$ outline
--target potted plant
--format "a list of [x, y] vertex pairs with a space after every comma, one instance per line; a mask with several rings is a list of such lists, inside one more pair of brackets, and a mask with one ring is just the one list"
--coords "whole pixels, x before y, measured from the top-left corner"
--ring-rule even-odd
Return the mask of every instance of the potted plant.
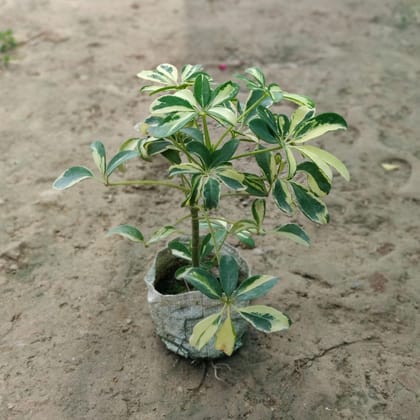
[[[149, 246], [176, 233], [180, 235], [159, 252], [146, 278], [149, 291], [148, 298], [158, 333], [170, 349], [186, 357], [217, 357], [223, 354], [230, 355], [240, 345], [242, 336], [248, 323], [260, 331], [271, 332], [287, 329], [291, 324], [289, 317], [276, 309], [260, 304], [251, 304], [252, 300], [266, 294], [279, 279], [270, 275], [250, 275], [247, 265], [234, 248], [228, 244], [228, 239], [234, 237], [248, 247], [254, 247], [254, 236], [272, 233], [308, 246], [310, 239], [301, 225], [290, 222], [269, 227], [264, 222], [268, 202], [272, 202], [284, 216], [291, 217], [299, 211], [313, 223], [327, 224], [330, 216], [322, 198], [330, 192], [333, 168], [348, 181], [349, 174], [344, 164], [329, 152], [307, 143], [327, 132], [348, 128], [345, 120], [336, 113], [316, 114], [314, 101], [305, 96], [286, 92], [274, 83], [267, 83], [264, 74], [257, 68], [250, 68], [236, 78], [245, 83], [245, 92], [232, 80], [219, 84], [199, 65], [185, 65], [180, 72], [171, 64], [161, 64], [155, 70], [139, 72], [138, 76], [149, 83], [140, 90], [154, 96], [148, 117], [137, 125], [140, 136], [124, 141], [116, 154], [108, 160], [104, 145], [97, 140], [90, 147], [99, 175], [81, 165], [66, 170], [53, 183], [54, 188], [60, 190], [68, 188], [85, 179], [95, 180], [107, 186], [126, 185], [151, 185], [178, 190], [181, 198], [179, 205], [186, 210], [186, 216], [168, 226], [161, 227], [147, 239], [137, 227], [125, 224], [112, 228], [109, 232]], [[131, 159], [139, 158], [148, 161], [159, 156], [169, 164], [166, 176], [155, 180], [147, 179], [113, 181], [111, 177]], [[237, 199], [247, 197], [252, 200], [249, 212], [237, 221], [220, 210], [220, 202]], [[295, 108], [290, 116], [275, 111], [280, 102], [292, 104]], [[189, 220], [188, 234], [182, 231], [183, 222]]]

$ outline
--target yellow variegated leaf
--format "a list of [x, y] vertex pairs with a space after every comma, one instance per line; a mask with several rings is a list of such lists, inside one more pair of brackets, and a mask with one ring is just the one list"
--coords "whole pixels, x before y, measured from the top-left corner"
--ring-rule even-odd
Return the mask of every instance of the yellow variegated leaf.
[[190, 345], [200, 350], [209, 342], [216, 332], [219, 326], [221, 316], [220, 313], [216, 313], [207, 317], [201, 321], [196, 324], [193, 329], [193, 332], [189, 340]]
[[236, 339], [236, 337], [232, 321], [230, 315], [228, 315], [218, 332], [217, 332], [215, 344], [215, 349], [222, 351], [229, 356], [233, 353]]

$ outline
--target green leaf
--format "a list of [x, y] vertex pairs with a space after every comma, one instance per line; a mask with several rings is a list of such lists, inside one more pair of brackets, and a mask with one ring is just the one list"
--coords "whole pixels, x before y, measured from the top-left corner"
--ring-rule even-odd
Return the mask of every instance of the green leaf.
[[315, 104], [311, 98], [301, 95], [291, 93], [283, 92], [283, 98], [300, 106], [304, 106], [308, 108], [315, 108]]
[[114, 170], [127, 161], [131, 159], [139, 156], [139, 153], [137, 151], [125, 150], [127, 151], [122, 151], [117, 153], [110, 161], [107, 167], [106, 171], [106, 175], [109, 176], [114, 172]]
[[[301, 163], [297, 167], [297, 171], [305, 172], [308, 177], [308, 184], [312, 191], [314, 186], [316, 186], [314, 193], [319, 196], [330, 193], [331, 185], [330, 181], [328, 178], [319, 168], [315, 163], [306, 161]], [[315, 184], [313, 186], [312, 179]]]
[[306, 246], [310, 246], [310, 238], [303, 229], [303, 228], [296, 224], [290, 223], [291, 224], [286, 224], [282, 226], [279, 226], [274, 229], [275, 232], [296, 242], [302, 245]]
[[[251, 90], [247, 99], [244, 112], [247, 112], [247, 115], [244, 121], [246, 123], [250, 121], [256, 114], [257, 110], [254, 106], [257, 102], [261, 101], [261, 99], [265, 94], [264, 90], [259, 89], [257, 90]], [[268, 98], [263, 100], [260, 105], [264, 107], [264, 106], [268, 106], [270, 105], [272, 101]]]
[[283, 180], [277, 179], [274, 186], [273, 192], [272, 192], [274, 200], [280, 210], [287, 214], [289, 216], [293, 214], [293, 209], [291, 205], [292, 204], [290, 194], [287, 187], [287, 183]]
[[219, 326], [221, 318], [221, 313], [216, 313], [205, 318], [199, 322], [194, 326], [192, 334], [189, 340], [190, 345], [200, 350], [210, 341], [215, 334]]
[[320, 136], [330, 131], [341, 130], [347, 129], [347, 124], [343, 117], [338, 114], [334, 113], [325, 113], [314, 117], [310, 119], [303, 124], [299, 126], [294, 134], [293, 142], [297, 144], [306, 142], [312, 139]]
[[212, 94], [211, 103], [211, 108], [213, 108], [223, 104], [228, 101], [234, 98], [237, 94], [239, 90], [239, 86], [231, 81], [228, 81], [220, 85], [215, 88]]
[[149, 238], [148, 244], [152, 244], [164, 239], [165, 239], [175, 232], [177, 232], [177, 229], [173, 226], [167, 225], [169, 226], [164, 226], [156, 231], [157, 232], [154, 232], [150, 239]]
[[329, 219], [328, 211], [326, 205], [313, 194], [306, 189], [301, 185], [294, 182], [289, 182], [292, 188], [296, 199], [297, 204], [302, 212], [307, 218], [316, 223], [320, 224], [324, 224], [328, 223]]
[[[259, 153], [254, 156], [258, 165], [262, 170], [267, 180], [270, 184], [274, 181], [277, 175], [277, 167], [273, 153], [267, 151], [266, 153]], [[264, 149], [261, 145], [257, 150], [262, 150]]]
[[96, 141], [91, 144], [92, 155], [93, 159], [101, 174], [104, 175], [106, 170], [106, 154], [104, 145], [100, 141]]
[[323, 160], [315, 153], [311, 152], [311, 150], [308, 150], [308, 147], [314, 147], [312, 146], [288, 146], [294, 149], [299, 151], [304, 157], [308, 158], [323, 172], [330, 182], [331, 182], [332, 178], [332, 172], [328, 164]]
[[235, 233], [239, 241], [248, 248], [252, 248], [251, 249], [255, 248], [255, 242], [250, 232], [245, 230]]
[[165, 63], [163, 64], [158, 65], [156, 70], [165, 78], [171, 83], [176, 84], [178, 79], [178, 72], [176, 67], [170, 64]]
[[109, 230], [106, 236], [110, 236], [116, 234], [135, 242], [144, 242], [144, 238], [142, 233], [136, 228], [130, 225], [124, 224], [125, 225], [120, 225]]
[[210, 167], [213, 168], [218, 166], [226, 162], [229, 162], [232, 157], [236, 151], [239, 145], [240, 141], [236, 139], [231, 139], [224, 144], [221, 148], [213, 152], [211, 158], [211, 162]]
[[212, 157], [212, 153], [203, 143], [199, 142], [193, 140], [193, 141], [188, 142], [187, 146], [186, 144], [186, 149], [191, 153], [198, 157], [202, 163], [204, 167], [205, 168], [209, 168], [211, 165]]
[[[309, 145], [303, 146], [294, 146], [294, 148], [298, 150], [309, 158], [323, 170], [326, 175], [329, 175], [319, 163], [321, 161], [331, 166], [336, 169], [339, 174], [347, 181], [351, 180], [350, 179], [350, 175], [345, 165], [336, 157], [330, 153], [317, 147]], [[329, 176], [330, 180], [332, 178]]]
[[183, 273], [182, 278], [184, 279], [203, 294], [212, 299], [221, 299], [223, 292], [219, 282], [212, 274], [205, 270], [201, 268], [192, 268]]
[[209, 81], [208, 77], [203, 74], [199, 74], [196, 78], [194, 84], [194, 96], [198, 103], [204, 108], [209, 104], [211, 96], [211, 90]]
[[291, 326], [292, 322], [291, 322], [290, 318], [281, 312], [273, 308], [263, 305], [254, 305], [246, 307], [235, 308], [243, 318], [247, 321], [257, 329], [264, 332], [268, 333], [275, 332], [287, 329]]
[[168, 248], [172, 251], [171, 252], [175, 257], [189, 261], [193, 260], [192, 259], [191, 249], [183, 243], [177, 240], [173, 240], [168, 244]]
[[63, 190], [68, 188], [87, 178], [91, 178], [95, 175], [87, 168], [82, 166], [75, 166], [77, 167], [72, 167], [63, 172], [53, 183], [53, 188], [57, 190]]
[[257, 275], [249, 278], [240, 284], [239, 288], [235, 291], [235, 300], [240, 301], [245, 301], [254, 299], [259, 297], [267, 293], [278, 282], [279, 278], [266, 275]]
[[277, 122], [276, 120], [277, 129], [280, 138], [285, 139], [286, 139], [289, 133], [290, 129], [290, 122], [287, 116], [283, 114], [280, 114], [276, 116]]
[[266, 209], [266, 203], [264, 199], [257, 199], [253, 201], [252, 206], [252, 213], [258, 229], [259, 232], [261, 228], [265, 217]]
[[218, 180], [210, 176], [204, 184], [203, 189], [204, 208], [208, 209], [212, 209], [217, 208], [219, 203], [220, 197], [220, 185]]
[[270, 126], [267, 122], [259, 118], [255, 118], [249, 122], [249, 126], [252, 131], [258, 138], [267, 142], [271, 144], [277, 144], [278, 142], [277, 134]]
[[216, 335], [215, 349], [223, 352], [229, 356], [233, 353], [236, 339], [235, 331], [233, 325], [230, 315], [229, 313], [227, 317], [218, 331]]
[[203, 134], [200, 129], [191, 127], [187, 127], [180, 130], [180, 132], [184, 134], [189, 138], [201, 143], [204, 143], [203, 138]]
[[227, 297], [230, 297], [237, 286], [239, 273], [239, 268], [235, 258], [230, 255], [222, 255], [220, 259], [220, 264], [219, 268], [220, 278], [221, 285]]

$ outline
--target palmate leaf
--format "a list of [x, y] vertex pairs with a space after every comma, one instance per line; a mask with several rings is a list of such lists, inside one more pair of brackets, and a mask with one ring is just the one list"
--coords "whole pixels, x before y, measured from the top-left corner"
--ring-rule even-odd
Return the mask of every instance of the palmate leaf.
[[290, 132], [292, 132], [300, 125], [305, 122], [309, 119], [314, 116], [315, 112], [315, 108], [309, 108], [305, 106], [299, 106], [293, 113], [290, 120], [290, 129], [289, 127]]
[[144, 242], [144, 237], [142, 233], [136, 228], [133, 226], [125, 224], [121, 225], [120, 225], [113, 228], [108, 231], [107, 236], [115, 235], [116, 234], [135, 242]]
[[85, 179], [90, 178], [94, 176], [92, 172], [87, 168], [82, 166], [75, 166], [77, 167], [72, 167], [63, 172], [53, 183], [53, 188], [57, 190], [63, 190], [69, 188], [74, 185]]
[[230, 161], [230, 160], [235, 153], [239, 145], [240, 141], [237, 139], [231, 139], [224, 144], [220, 149], [218, 149], [212, 153], [210, 167], [213, 168]]
[[309, 120], [305, 121], [298, 126], [293, 134], [293, 141], [297, 144], [306, 142], [312, 139], [320, 136], [330, 131], [343, 130], [347, 129], [347, 124], [343, 117], [338, 114], [334, 113], [324, 113], [311, 118]]
[[215, 349], [223, 352], [229, 356], [233, 353], [236, 339], [236, 335], [230, 314], [229, 313], [222, 325], [218, 331], [216, 335], [215, 345]]
[[210, 341], [215, 334], [220, 325], [221, 315], [220, 313], [216, 313], [205, 318], [199, 322], [194, 326], [192, 334], [189, 340], [190, 345], [200, 350]]
[[223, 291], [218, 280], [209, 272], [201, 268], [191, 268], [182, 274], [182, 278], [184, 279], [194, 287], [202, 293], [211, 299], [219, 299], [222, 297]]
[[305, 246], [309, 246], [310, 242], [310, 238], [303, 229], [303, 228], [296, 224], [292, 223], [276, 227], [273, 231], [300, 244]]
[[268, 194], [267, 187], [263, 178], [251, 173], [244, 173], [243, 185], [245, 186], [245, 190], [250, 194], [254, 196], [262, 197], [266, 197]]
[[237, 115], [236, 111], [226, 106], [212, 106], [212, 107], [208, 109], [207, 114], [214, 118], [216, 121], [225, 126], [232, 126], [236, 124], [237, 120]]
[[223, 255], [220, 259], [219, 272], [220, 276], [220, 280], [223, 290], [227, 297], [230, 297], [236, 288], [238, 281], [239, 272], [239, 268], [235, 258], [229, 255]]
[[236, 301], [245, 301], [257, 298], [265, 294], [278, 282], [279, 278], [266, 275], [257, 275], [249, 278], [241, 283], [239, 287], [235, 293], [235, 297]]
[[277, 310], [268, 306], [262, 305], [253, 305], [248, 307], [235, 308], [242, 317], [258, 330], [268, 333], [275, 332], [287, 329], [291, 326], [292, 322], [288, 316]]
[[104, 175], [106, 170], [106, 155], [105, 148], [102, 142], [98, 141], [96, 141], [92, 143], [90, 147], [92, 152], [92, 156], [95, 163], [101, 174]]
[[292, 188], [296, 199], [297, 204], [300, 209], [305, 216], [312, 221], [319, 224], [324, 224], [328, 223], [329, 219], [328, 211], [326, 205], [319, 199], [313, 194], [306, 189], [301, 185], [294, 182], [289, 182]]
[[219, 167], [216, 172], [217, 178], [219, 178], [221, 182], [229, 188], [236, 191], [245, 189], [244, 180], [244, 175], [236, 170], [229, 167]]

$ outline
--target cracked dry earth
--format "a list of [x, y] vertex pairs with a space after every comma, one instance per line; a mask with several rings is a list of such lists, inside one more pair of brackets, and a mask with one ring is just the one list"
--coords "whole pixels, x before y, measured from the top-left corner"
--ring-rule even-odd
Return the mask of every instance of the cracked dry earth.
[[[163, 2], [148, 0], [0, 0], [0, 30], [12, 28], [19, 44], [8, 67], [0, 70], [0, 414], [1, 420], [122, 419], [299, 419], [376, 419], [415, 420], [420, 418], [419, 266], [420, 262], [420, 154], [418, 125], [420, 102], [420, 7], [417, 0], [286, 1], [282, 0], [170, 0]], [[135, 133], [132, 126], [147, 114], [148, 99], [138, 94], [139, 81], [133, 76], [162, 62], [203, 64], [221, 80], [254, 64], [264, 69], [268, 78], [290, 91], [304, 93], [316, 100], [319, 112], [334, 110], [344, 115], [350, 124], [348, 132], [328, 135], [320, 142], [346, 162], [353, 176], [349, 184], [337, 178], [328, 203], [332, 221], [321, 229], [305, 224], [314, 241], [310, 249], [264, 236], [255, 250], [241, 250], [255, 272], [274, 273], [282, 279], [266, 302], [288, 312], [295, 323], [287, 333], [268, 336], [250, 331], [243, 349], [216, 368], [188, 362], [168, 353], [154, 334], [146, 303], [143, 277], [153, 255], [141, 247], [105, 237], [107, 229], [125, 221], [139, 226], [147, 233], [183, 214], [166, 190], [108, 189], [87, 183], [61, 194], [51, 190], [51, 182], [67, 167], [74, 164], [90, 165], [89, 143], [99, 138], [112, 150]], [[140, 177], [158, 176], [166, 168], [161, 160], [151, 165], [133, 164]], [[230, 204], [232, 214], [249, 211], [247, 202]], [[217, 70], [220, 63], [228, 65], [225, 71]]]

